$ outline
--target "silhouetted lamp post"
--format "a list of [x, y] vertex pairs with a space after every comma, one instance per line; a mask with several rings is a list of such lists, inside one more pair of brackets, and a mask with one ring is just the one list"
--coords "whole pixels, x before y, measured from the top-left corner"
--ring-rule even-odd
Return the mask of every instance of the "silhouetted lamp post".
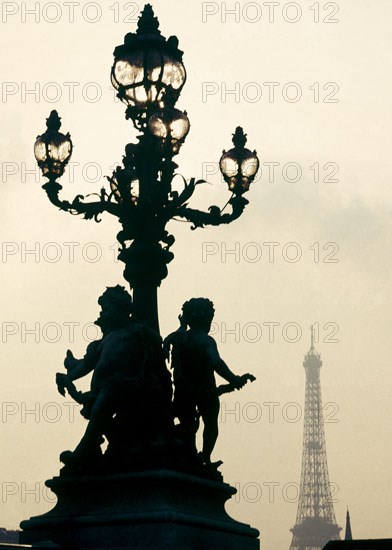
[[120, 246], [119, 259], [125, 263], [124, 277], [133, 289], [135, 316], [158, 330], [157, 288], [167, 275], [167, 264], [174, 258], [170, 248], [176, 239], [166, 231], [166, 224], [173, 219], [183, 218], [192, 223], [192, 228], [229, 223], [240, 216], [248, 202], [243, 196], [254, 179], [260, 164], [256, 154], [245, 148], [246, 136], [239, 126], [233, 136], [234, 147], [223, 154], [220, 160], [220, 169], [232, 195], [227, 204], [231, 205], [231, 213], [225, 213], [218, 206], [211, 206], [206, 212], [190, 208], [188, 202], [198, 184], [204, 181], [192, 178], [184, 184], [182, 192], [172, 191], [172, 182], [177, 166], [172, 158], [178, 153], [190, 129], [190, 123], [186, 113], [174, 107], [186, 80], [186, 72], [176, 36], [164, 39], [159, 30], [159, 23], [153, 12], [151, 5], [147, 4], [140, 16], [136, 33], [127, 33], [123, 44], [115, 48], [111, 79], [121, 101], [126, 104], [126, 118], [131, 119], [136, 129], [140, 131], [138, 142], [126, 145], [122, 166], [117, 166], [108, 180], [110, 185], [110, 193], [102, 188], [97, 200], [91, 202], [78, 195], [70, 202], [59, 199], [59, 193], [62, 188], [57, 179], [62, 176], [72, 153], [72, 142], [69, 134], [60, 133], [60, 119], [56, 111], [52, 111], [47, 121], [47, 130], [35, 142], [34, 151], [38, 164], [48, 181], [43, 187], [50, 201], [60, 209], [98, 221], [101, 214], [106, 211], [119, 218], [122, 228], [117, 236]]

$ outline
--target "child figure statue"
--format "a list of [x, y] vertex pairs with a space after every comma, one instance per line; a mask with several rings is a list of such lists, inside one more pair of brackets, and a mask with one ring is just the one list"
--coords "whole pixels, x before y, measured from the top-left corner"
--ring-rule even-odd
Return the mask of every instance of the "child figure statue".
[[[211, 463], [211, 457], [218, 435], [219, 395], [242, 388], [249, 381], [254, 381], [255, 377], [249, 374], [238, 376], [233, 373], [222, 359], [219, 354], [216, 342], [209, 334], [214, 314], [214, 307], [212, 302], [205, 298], [193, 298], [183, 304], [182, 313], [179, 317], [180, 323], [180, 328], [165, 339], [164, 346], [165, 354], [168, 359], [171, 349], [171, 366], [173, 370], [174, 392], [174, 415], [179, 419], [179, 428], [184, 438], [187, 438], [191, 453], [197, 453], [195, 439], [199, 424], [199, 416], [203, 421], [204, 426], [203, 435], [203, 445], [200, 457], [207, 468], [217, 468], [222, 462]], [[215, 379], [215, 372], [226, 380], [228, 384], [217, 387]]]
[[[89, 344], [84, 359], [76, 359], [69, 350], [64, 363], [67, 373], [58, 373], [56, 379], [59, 392], [64, 396], [66, 390], [71, 397], [83, 406], [81, 413], [89, 421], [84, 435], [75, 450], [63, 452], [60, 458], [69, 469], [87, 471], [101, 465], [103, 436], [107, 439], [109, 444], [105, 454], [106, 462], [117, 467], [131, 463], [137, 454], [142, 465], [153, 459], [152, 450], [157, 447], [155, 454], [160, 456], [166, 436], [170, 436], [172, 429], [172, 392], [170, 375], [166, 367], [162, 350], [162, 341], [158, 333], [131, 318], [133, 309], [132, 298], [123, 287], [117, 285], [106, 290], [98, 300], [101, 312], [96, 324], [102, 329], [102, 338]], [[79, 392], [73, 382], [92, 372], [91, 387], [88, 392]]]

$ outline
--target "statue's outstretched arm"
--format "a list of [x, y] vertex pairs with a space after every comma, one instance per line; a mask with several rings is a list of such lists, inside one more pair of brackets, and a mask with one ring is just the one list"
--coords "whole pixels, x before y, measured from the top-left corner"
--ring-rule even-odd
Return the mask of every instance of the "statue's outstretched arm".
[[212, 366], [213, 364], [214, 371], [227, 381], [230, 383], [226, 385], [222, 385], [217, 388], [218, 392], [218, 395], [240, 389], [249, 381], [253, 383], [256, 379], [253, 375], [248, 373], [241, 375], [234, 374], [220, 356], [215, 340], [211, 337], [209, 337], [209, 341], [207, 346], [207, 350]]
[[94, 368], [94, 363], [87, 362], [83, 359], [81, 359], [80, 361], [79, 359], [79, 364], [74, 367], [67, 375], [68, 380], [73, 381], [74, 381], [83, 377], [90, 373]]
[[240, 377], [234, 374], [220, 356], [217, 347], [216, 343], [211, 337], [208, 346], [208, 353], [215, 372], [220, 376], [230, 383], [236, 386], [240, 387], [241, 382]]
[[58, 392], [65, 397], [65, 390], [79, 403], [83, 403], [82, 396], [82, 392], [78, 392], [74, 386], [73, 381], [83, 377], [88, 374], [94, 369], [99, 357], [99, 350], [98, 348], [100, 341], [96, 341], [89, 344], [87, 348], [86, 353], [83, 359], [76, 359], [71, 351], [67, 350], [66, 357], [64, 361], [64, 365], [67, 371], [67, 374], [61, 373], [56, 373], [56, 381]]
[[236, 385], [234, 386], [240, 385], [240, 377], [234, 374], [229, 368], [224, 361], [220, 358], [219, 357], [219, 361], [216, 364], [214, 369], [216, 373], [226, 380], [230, 383]]
[[73, 381], [81, 378], [90, 373], [94, 368], [97, 362], [99, 355], [98, 349], [99, 341], [96, 341], [89, 344], [87, 348], [85, 356], [79, 360], [75, 358], [70, 350], [67, 350], [66, 360], [65, 358], [64, 364], [67, 370], [67, 377], [69, 381]]

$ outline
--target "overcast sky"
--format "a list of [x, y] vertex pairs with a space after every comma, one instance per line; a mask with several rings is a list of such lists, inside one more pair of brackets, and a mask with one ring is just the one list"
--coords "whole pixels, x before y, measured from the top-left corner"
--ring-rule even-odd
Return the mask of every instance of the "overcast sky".
[[[214, 2], [158, 0], [153, 3], [164, 35], [178, 34], [189, 78], [177, 106], [188, 111], [192, 129], [178, 158], [179, 172], [186, 177], [204, 177], [212, 184], [199, 187], [192, 203], [198, 207], [226, 204], [229, 194], [215, 166], [223, 148], [230, 149], [231, 135], [237, 125], [245, 127], [249, 147], [258, 151], [263, 170], [246, 197], [251, 201], [243, 216], [231, 225], [194, 231], [185, 224], [172, 222], [169, 229], [176, 236], [175, 257], [159, 292], [161, 328], [164, 335], [175, 328], [182, 303], [193, 295], [212, 298], [216, 308], [214, 331], [222, 356], [236, 373], [253, 372], [258, 380], [237, 393], [222, 397], [221, 432], [214, 458], [223, 460], [224, 480], [236, 485], [240, 493], [227, 507], [233, 516], [260, 529], [264, 550], [288, 549], [296, 514], [301, 462], [305, 374], [301, 364], [310, 344], [309, 326], [317, 322], [323, 399], [325, 406], [328, 461], [338, 523], [343, 526], [347, 504], [351, 511], [353, 534], [358, 538], [391, 536], [391, 309], [390, 278], [391, 191], [390, 178], [391, 4], [387, 0], [367, 1], [278, 3], [274, 12], [267, 2]], [[130, 122], [124, 119], [124, 106], [115, 100], [109, 77], [113, 49], [134, 26], [142, 3], [121, 2], [105, 5], [83, 2], [3, 2], [0, 39], [2, 80], [0, 149], [1, 167], [1, 370], [2, 429], [0, 526], [16, 528], [21, 520], [49, 509], [51, 495], [42, 489], [44, 480], [58, 473], [60, 451], [74, 448], [84, 430], [84, 421], [69, 400], [57, 395], [54, 380], [69, 346], [79, 357], [96, 334], [90, 324], [98, 314], [97, 299], [107, 285], [122, 283], [122, 265], [115, 261], [115, 236], [120, 226], [106, 215], [100, 225], [59, 212], [46, 199], [31, 150], [36, 136], [45, 130], [45, 117], [56, 107], [74, 142], [73, 162], [62, 179], [64, 198], [97, 191], [123, 155], [125, 144], [136, 137]], [[25, 13], [36, 4], [37, 14]]]

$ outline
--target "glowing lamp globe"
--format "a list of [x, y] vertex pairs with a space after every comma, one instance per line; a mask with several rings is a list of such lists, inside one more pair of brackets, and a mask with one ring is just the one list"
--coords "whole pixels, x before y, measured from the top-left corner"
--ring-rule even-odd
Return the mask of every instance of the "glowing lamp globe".
[[220, 169], [224, 179], [228, 185], [229, 190], [235, 194], [240, 195], [247, 192], [256, 175], [260, 165], [259, 160], [255, 151], [251, 151], [245, 147], [247, 139], [241, 127], [237, 127], [233, 136], [233, 140], [234, 147], [228, 151], [224, 151], [219, 163]]
[[186, 113], [174, 108], [166, 108], [155, 113], [149, 118], [148, 125], [151, 134], [158, 138], [163, 153], [174, 155], [179, 153], [180, 148], [189, 132], [190, 127], [190, 123]]
[[166, 98], [168, 94], [174, 101], [178, 98], [186, 80], [186, 72], [182, 60], [182, 53], [178, 48], [178, 39], [173, 35], [166, 40], [159, 31], [159, 23], [153, 12], [151, 5], [147, 3], [140, 17], [136, 33], [128, 33], [124, 39], [124, 44], [115, 48], [114, 55], [114, 61], [111, 72], [111, 83], [117, 91], [117, 95], [128, 107], [127, 116], [137, 123], [145, 123], [147, 119], [147, 114], [162, 108], [166, 105]]
[[61, 125], [61, 120], [58, 114], [54, 109], [46, 121], [47, 129], [45, 133], [37, 137], [34, 147], [34, 154], [38, 164], [44, 176], [52, 181], [62, 176], [66, 166], [70, 159], [73, 147], [69, 132], [65, 135], [59, 132]]

